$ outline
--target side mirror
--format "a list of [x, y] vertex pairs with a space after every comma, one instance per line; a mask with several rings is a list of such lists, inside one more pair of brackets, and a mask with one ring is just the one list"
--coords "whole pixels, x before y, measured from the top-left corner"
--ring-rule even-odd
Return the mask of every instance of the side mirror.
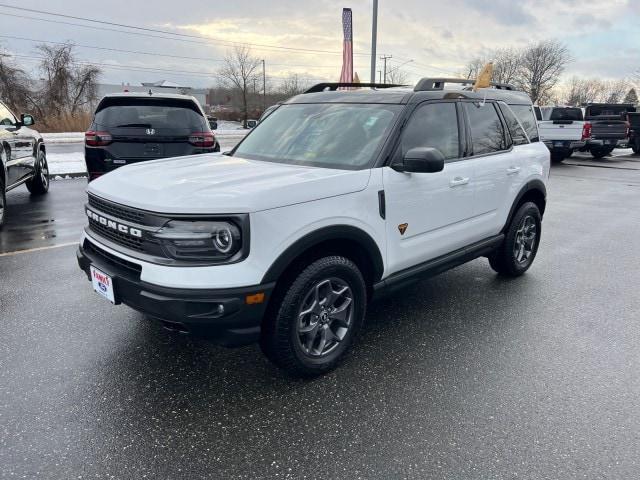
[[22, 114], [21, 117], [21, 124], [25, 126], [31, 126], [35, 124], [35, 120], [32, 115], [26, 114]]
[[438, 149], [430, 147], [418, 147], [409, 150], [405, 155], [402, 163], [395, 163], [391, 165], [393, 169], [400, 172], [415, 173], [433, 173], [443, 171], [445, 160], [443, 155]]

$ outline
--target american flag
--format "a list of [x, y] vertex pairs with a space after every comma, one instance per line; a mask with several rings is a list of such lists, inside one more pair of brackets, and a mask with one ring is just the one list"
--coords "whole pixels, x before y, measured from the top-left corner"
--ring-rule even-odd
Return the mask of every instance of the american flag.
[[353, 82], [353, 40], [352, 17], [352, 12], [350, 8], [343, 8], [342, 16], [344, 37], [343, 50], [343, 63], [341, 75], [339, 81], [342, 83], [349, 83]]

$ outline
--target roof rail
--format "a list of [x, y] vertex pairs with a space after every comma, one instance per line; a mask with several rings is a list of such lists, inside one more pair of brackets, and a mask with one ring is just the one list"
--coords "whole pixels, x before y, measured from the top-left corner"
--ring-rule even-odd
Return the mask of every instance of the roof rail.
[[332, 83], [319, 83], [311, 87], [303, 93], [307, 94], [310, 93], [314, 93], [326, 91], [334, 91], [340, 88], [359, 88], [363, 87], [370, 88], [377, 88], [381, 89], [386, 88], [401, 87], [407, 85], [391, 84], [367, 83], [352, 83], [338, 82]]
[[[414, 88], [414, 91], [424, 91], [443, 90], [446, 83], [451, 83], [467, 85], [471, 87], [476, 83], [476, 79], [443, 78], [428, 78], [424, 77], [418, 82]], [[513, 85], [501, 83], [491, 82], [490, 85], [496, 89], [509, 90], [517, 90]]]

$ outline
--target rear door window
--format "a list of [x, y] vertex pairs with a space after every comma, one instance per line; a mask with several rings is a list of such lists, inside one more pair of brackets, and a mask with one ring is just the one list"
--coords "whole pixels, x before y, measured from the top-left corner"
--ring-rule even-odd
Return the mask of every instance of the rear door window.
[[524, 128], [531, 142], [539, 142], [539, 136], [536, 117], [534, 109], [532, 105], [525, 105], [509, 104], [509, 106], [518, 118], [521, 124]]
[[472, 155], [482, 155], [494, 153], [507, 149], [504, 128], [497, 111], [493, 103], [465, 102], [464, 105], [466, 111], [471, 132], [472, 142]]
[[116, 134], [126, 135], [128, 133], [134, 134], [141, 129], [152, 129], [155, 135], [168, 135], [181, 136], [208, 130], [206, 120], [193, 101], [175, 99], [131, 98], [109, 98], [102, 101], [96, 113], [94, 122], [99, 130], [106, 130]]
[[500, 103], [499, 106], [505, 120], [514, 145], [516, 146], [530, 143], [525, 132], [519, 121], [515, 115], [507, 105], [503, 103]]

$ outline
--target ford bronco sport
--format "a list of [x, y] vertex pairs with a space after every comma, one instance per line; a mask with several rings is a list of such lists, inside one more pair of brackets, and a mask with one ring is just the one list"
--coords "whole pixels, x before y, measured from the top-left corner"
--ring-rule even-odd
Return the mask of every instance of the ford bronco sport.
[[443, 79], [423, 79], [413, 88], [337, 90], [353, 84], [320, 84], [280, 105], [227, 155], [206, 155], [161, 160], [126, 166], [89, 184], [86, 210], [88, 221], [78, 252], [78, 262], [97, 292], [115, 304], [124, 303], [176, 331], [203, 335], [229, 347], [259, 341], [264, 353], [277, 365], [297, 375], [316, 375], [334, 368], [348, 351], [364, 321], [368, 302], [378, 295], [485, 255], [494, 270], [505, 276], [520, 276], [532, 265], [539, 245], [551, 154], [542, 142], [532, 141], [509, 105], [525, 106], [532, 119], [530, 131], [535, 128], [535, 114], [527, 95], [502, 84], [475, 92]]

